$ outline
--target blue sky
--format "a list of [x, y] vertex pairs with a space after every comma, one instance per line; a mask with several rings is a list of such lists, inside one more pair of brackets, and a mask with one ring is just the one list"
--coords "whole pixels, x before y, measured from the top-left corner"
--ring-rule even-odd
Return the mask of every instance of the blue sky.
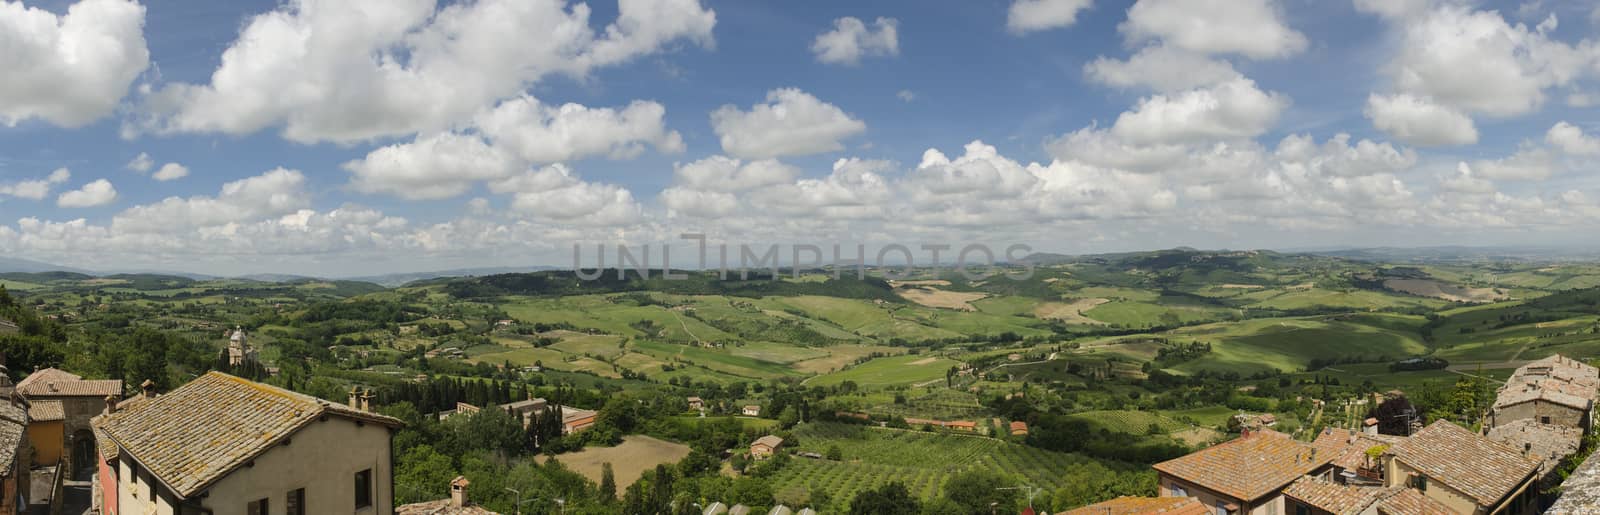
[[[1581, 245], [1600, 219], [1600, 189], [1591, 171], [1600, 149], [1594, 105], [1600, 104], [1600, 11], [1580, 1], [1480, 2], [1461, 0], [1350, 1], [996, 0], [947, 2], [740, 2], [681, 0], [567, 2], [235, 2], [84, 0], [77, 2], [0, 2], [0, 40], [18, 40], [20, 51], [0, 56], [0, 68], [23, 71], [0, 85], [0, 253], [97, 269], [159, 268], [222, 274], [280, 272], [341, 275], [468, 266], [567, 265], [573, 243], [640, 244], [668, 241], [689, 230], [731, 243], [1025, 243], [1039, 250], [1075, 253], [1191, 246], [1213, 248], [1466, 244]], [[556, 36], [542, 26], [575, 20], [592, 33]], [[181, 178], [155, 179], [168, 162], [188, 171]], [[1145, 54], [1167, 58], [1163, 66], [1136, 67]]]

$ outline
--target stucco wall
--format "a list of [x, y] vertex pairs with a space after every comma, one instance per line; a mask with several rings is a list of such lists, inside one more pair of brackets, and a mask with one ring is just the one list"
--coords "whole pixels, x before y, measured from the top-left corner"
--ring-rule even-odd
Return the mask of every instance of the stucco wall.
[[[306, 490], [306, 513], [349, 514], [393, 514], [391, 442], [388, 428], [374, 424], [359, 425], [348, 419], [331, 417], [324, 421], [315, 422], [294, 435], [289, 445], [280, 445], [255, 460], [255, 466], [239, 469], [211, 488], [202, 503], [217, 515], [245, 515], [248, 502], [268, 498], [270, 514], [285, 513], [287, 492], [301, 488]], [[356, 511], [354, 476], [358, 471], [372, 469], [373, 506]]]
[[103, 456], [98, 458], [98, 469], [95, 479], [94, 490], [98, 495], [95, 505], [103, 515], [118, 515], [118, 489], [119, 485], [117, 477], [118, 469], [110, 465]]
[[29, 439], [34, 449], [32, 464], [36, 466], [48, 466], [58, 464], [63, 457], [65, 442], [64, 424], [60, 421], [51, 421], [47, 422], [34, 422], [29, 425], [27, 430]]
[[[1478, 513], [1479, 508], [1475, 502], [1463, 493], [1448, 486], [1430, 477], [1427, 483], [1424, 495], [1442, 503], [1457, 513], [1467, 514]], [[1405, 481], [1413, 474], [1427, 476], [1418, 470], [1391, 456], [1386, 458], [1387, 481], [1385, 486], [1408, 486]]]
[[[358, 425], [355, 421], [330, 416], [324, 421], [317, 421], [294, 434], [287, 445], [278, 445], [253, 461], [255, 465], [239, 468], [209, 488], [197, 502], [215, 515], [246, 515], [247, 502], [267, 498], [270, 515], [286, 513], [286, 496], [291, 491], [302, 488], [306, 490], [306, 513], [376, 515], [393, 513], [391, 442], [389, 428], [374, 424]], [[176, 515], [173, 509], [174, 501], [158, 497], [153, 504], [146, 493], [148, 476], [141, 468], [139, 493], [134, 495], [127, 473], [127, 465], [123, 465], [121, 491], [118, 496], [121, 512], [134, 514]], [[354, 477], [357, 471], [372, 469], [372, 507], [355, 510]]]

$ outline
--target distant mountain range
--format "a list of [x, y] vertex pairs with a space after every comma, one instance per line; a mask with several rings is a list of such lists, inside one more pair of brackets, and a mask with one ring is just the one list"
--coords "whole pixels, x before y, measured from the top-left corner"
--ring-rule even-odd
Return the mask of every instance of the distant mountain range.
[[[1600, 249], [1589, 249], [1550, 247], [1488, 247], [1440, 246], [1409, 248], [1396, 247], [1289, 249], [1278, 251], [1287, 254], [1313, 255], [1365, 261], [1435, 263], [1534, 262], [1557, 261], [1600, 261]], [[562, 267], [544, 266], [524, 266], [520, 267], [484, 267], [343, 277], [317, 277], [289, 274], [263, 273], [238, 276], [231, 278], [267, 282], [295, 282], [311, 280], [337, 280], [367, 282], [389, 287], [401, 286], [412, 282], [439, 278], [481, 276], [558, 270]], [[196, 280], [218, 279], [218, 276], [162, 270], [132, 270], [96, 271], [19, 258], [0, 256], [0, 273], [66, 272], [96, 276], [124, 274], [148, 274], [176, 276]], [[1231, 250], [1200, 251], [1186, 247], [1154, 251], [1074, 255], [1055, 253], [1034, 253], [1017, 261], [1041, 265], [1128, 258], [1141, 255], [1171, 253], [1227, 253]]]
[[[318, 277], [290, 274], [265, 273], [237, 276], [229, 278], [276, 283], [315, 280], [337, 280], [375, 283], [387, 287], [397, 287], [413, 281], [449, 277], [481, 276], [512, 273], [519, 273], [554, 270], [558, 267], [542, 266], [525, 267], [488, 267], [400, 273], [352, 277]], [[58, 265], [26, 259], [0, 256], [0, 273], [22, 273], [67, 272], [99, 277], [114, 275], [134, 274], [175, 276], [195, 280], [219, 279], [219, 276], [163, 270], [134, 269], [130, 270], [98, 271]]]

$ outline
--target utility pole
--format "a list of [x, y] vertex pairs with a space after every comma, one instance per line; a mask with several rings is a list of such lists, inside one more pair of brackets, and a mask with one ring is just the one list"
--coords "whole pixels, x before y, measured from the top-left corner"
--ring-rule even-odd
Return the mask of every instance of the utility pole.
[[[1028, 502], [1028, 506], [1030, 510], [1034, 508], [1033, 501], [1037, 494], [1042, 491], [1042, 489], [1028, 485], [1021, 485], [1023, 486], [1011, 487], [1006, 487], [996, 488], [996, 490], [1019, 490], [1026, 493]], [[992, 508], [997, 503], [993, 503], [991, 506]]]

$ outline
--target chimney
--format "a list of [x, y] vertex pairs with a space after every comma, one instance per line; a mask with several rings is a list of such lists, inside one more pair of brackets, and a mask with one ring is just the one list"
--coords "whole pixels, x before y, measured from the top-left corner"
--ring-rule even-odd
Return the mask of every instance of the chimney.
[[146, 400], [153, 399], [156, 395], [156, 384], [151, 380], [148, 379], [140, 384], [143, 395]]
[[356, 386], [353, 386], [350, 391], [348, 397], [348, 406], [352, 409], [360, 410], [360, 388]]
[[360, 399], [360, 411], [371, 412], [372, 410], [372, 401], [375, 397], [371, 389], [367, 389], [363, 393]]
[[463, 476], [458, 476], [450, 482], [451, 490], [451, 508], [460, 509], [470, 505], [467, 489], [471, 482]]
[[109, 415], [115, 413], [117, 408], [117, 398], [113, 395], [109, 395], [105, 397], [105, 409], [104, 413]]

